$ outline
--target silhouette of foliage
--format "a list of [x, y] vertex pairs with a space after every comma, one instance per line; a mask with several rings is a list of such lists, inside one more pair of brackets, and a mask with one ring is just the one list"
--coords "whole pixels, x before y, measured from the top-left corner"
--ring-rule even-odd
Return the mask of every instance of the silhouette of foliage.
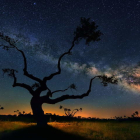
[[86, 40], [86, 44], [89, 45], [89, 43], [93, 41], [93, 42], [98, 41], [100, 40], [100, 36], [103, 35], [100, 31], [101, 30], [97, 30], [98, 26], [96, 25], [94, 21], [90, 22], [90, 18], [86, 18], [88, 19], [82, 17], [81, 20], [81, 24], [77, 27], [75, 33], [74, 31], [75, 38], [78, 44], [81, 39], [85, 39]]
[[107, 84], [109, 83], [114, 84], [118, 84], [118, 80], [114, 75], [109, 77], [107, 75], [103, 75], [98, 78], [101, 79], [103, 81], [101, 83], [105, 86], [109, 85]]
[[72, 89], [76, 90], [76, 85], [75, 84], [71, 84], [70, 87]]
[[3, 73], [3, 76], [6, 72], [9, 77], [14, 77], [14, 72], [18, 73], [18, 71], [13, 69], [5, 68], [7, 69], [2, 69]]

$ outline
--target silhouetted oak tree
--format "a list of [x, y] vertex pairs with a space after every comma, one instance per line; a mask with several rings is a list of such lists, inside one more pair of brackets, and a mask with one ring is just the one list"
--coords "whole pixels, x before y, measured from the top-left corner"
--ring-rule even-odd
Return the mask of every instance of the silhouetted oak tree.
[[[0, 38], [5, 41], [7, 45], [1, 44], [0, 46], [4, 48], [3, 49], [7, 50], [12, 49], [16, 49], [22, 55], [23, 59], [24, 66], [23, 68], [23, 72], [25, 76], [35, 81], [35, 83], [31, 86], [25, 83], [21, 83], [17, 82], [17, 78], [16, 74], [18, 71], [14, 69], [11, 69], [7, 68], [3, 69], [3, 72], [8, 74], [9, 76], [13, 78], [13, 87], [21, 87], [26, 89], [32, 96], [31, 102], [30, 102], [33, 114], [36, 119], [37, 123], [37, 125], [45, 125], [47, 124], [44, 116], [44, 112], [42, 109], [42, 105], [43, 103], [54, 104], [69, 99], [81, 99], [87, 96], [88, 96], [91, 91], [92, 81], [96, 78], [97, 78], [101, 79], [104, 86], [107, 86], [108, 83], [116, 84], [117, 83], [117, 79], [113, 76], [112, 77], [108, 77], [104, 75], [99, 75], [92, 78], [91, 79], [89, 83], [89, 86], [86, 92], [80, 95], [66, 95], [68, 94], [59, 97], [55, 99], [51, 99], [52, 96], [57, 92], [62, 92], [66, 91], [71, 88], [75, 89], [75, 84], [70, 85], [69, 87], [63, 90], [59, 90], [53, 91], [47, 86], [47, 81], [52, 80], [54, 76], [61, 74], [61, 61], [63, 57], [67, 55], [71, 55], [71, 52], [74, 47], [80, 40], [85, 39], [85, 43], [88, 45], [92, 42], [99, 41], [102, 34], [99, 29], [97, 31], [98, 26], [92, 21], [92, 23], [88, 17], [88, 19], [84, 18], [81, 18], [81, 22], [79, 26], [78, 25], [74, 33], [74, 37], [72, 41], [71, 45], [68, 51], [63, 53], [59, 58], [58, 61], [57, 66], [58, 70], [48, 76], [46, 76], [42, 79], [39, 78], [28, 72], [27, 67], [27, 62], [26, 57], [23, 51], [17, 47], [16, 42], [16, 41], [8, 36], [6, 36], [2, 33], [0, 33]], [[40, 96], [43, 91], [46, 91], [46, 95], [42, 96]]]

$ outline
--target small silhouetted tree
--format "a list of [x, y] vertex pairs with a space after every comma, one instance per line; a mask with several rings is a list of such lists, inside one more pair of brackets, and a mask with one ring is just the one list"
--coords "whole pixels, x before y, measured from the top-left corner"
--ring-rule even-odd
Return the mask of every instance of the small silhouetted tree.
[[[75, 84], [69, 85], [66, 89], [62, 90], [58, 90], [52, 91], [50, 87], [46, 84], [56, 76], [60, 74], [61, 74], [61, 62], [63, 57], [67, 55], [72, 55], [72, 50], [75, 46], [77, 44], [83, 39], [85, 40], [85, 44], [88, 45], [92, 42], [99, 41], [102, 34], [100, 30], [97, 30], [98, 26], [96, 25], [94, 21], [90, 21], [90, 19], [82, 18], [81, 17], [81, 22], [79, 26], [77, 26], [76, 30], [75, 30], [73, 39], [70, 48], [59, 57], [58, 60], [57, 66], [58, 70], [56, 72], [52, 72], [49, 76], [46, 76], [42, 79], [41, 79], [34, 75], [28, 72], [27, 66], [27, 62], [26, 57], [23, 51], [17, 47], [17, 41], [7, 36], [2, 33], [0, 33], [0, 38], [6, 42], [6, 43], [0, 45], [3, 49], [7, 50], [12, 49], [18, 50], [16, 51], [19, 52], [23, 58], [23, 65], [24, 63], [23, 70], [23, 75], [35, 81], [33, 85], [32, 86], [25, 83], [20, 83], [17, 81], [17, 77], [16, 73], [18, 73], [18, 71], [14, 69], [4, 68], [3, 71], [4, 75], [6, 72], [9, 76], [13, 78], [13, 87], [18, 87], [25, 88], [32, 96], [31, 102], [30, 102], [34, 117], [36, 118], [37, 124], [38, 125], [46, 125], [46, 120], [44, 116], [44, 112], [42, 109], [42, 104], [46, 103], [51, 104], [55, 104], [62, 101], [69, 99], [81, 99], [87, 96], [88, 96], [91, 91], [92, 81], [97, 78], [99, 78], [104, 86], [107, 86], [108, 83], [117, 84], [117, 80], [114, 76], [108, 77], [105, 75], [98, 75], [90, 79], [89, 86], [86, 92], [80, 95], [70, 95], [66, 94], [54, 99], [51, 98], [55, 93], [67, 91], [68, 89], [72, 88], [74, 89]], [[41, 95], [42, 91], [46, 91], [46, 95], [42, 96]]]
[[18, 110], [14, 111], [14, 112], [18, 114], [16, 115], [21, 115], [22, 113]]
[[17, 111], [13, 111], [17, 113], [18, 111], [19, 113], [19, 110], [15, 110]]
[[66, 116], [70, 117], [74, 117], [74, 116], [78, 111], [82, 111], [82, 108], [78, 109], [70, 110], [72, 109], [65, 108], [62, 106], [58, 107], [61, 109], [63, 108]]
[[131, 116], [132, 118], [137, 117], [138, 117], [138, 113], [139, 115], [138, 111], [135, 111]]
[[3, 110], [4, 108], [3, 106], [2, 108], [0, 104], [0, 109]]
[[124, 114], [124, 119], [126, 119], [127, 118]]
[[131, 117], [134, 118], [134, 114], [132, 114]]
[[138, 111], [135, 111], [135, 114], [138, 118], [138, 113], [139, 115]]

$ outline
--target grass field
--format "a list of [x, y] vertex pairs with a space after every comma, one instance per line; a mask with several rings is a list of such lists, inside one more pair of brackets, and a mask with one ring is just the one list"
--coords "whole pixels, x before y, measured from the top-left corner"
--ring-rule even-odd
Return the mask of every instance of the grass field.
[[36, 127], [35, 124], [31, 123], [15, 122], [7, 122], [9, 121], [3, 122], [1, 120], [0, 125], [0, 140], [15, 139], [13, 140], [21, 139], [19, 140], [37, 139], [44, 140], [49, 138], [53, 140], [56, 137], [61, 139], [70, 140], [78, 139], [82, 140], [86, 139], [93, 140], [140, 140], [140, 122], [71, 122], [67, 122], [63, 123], [55, 122], [48, 123], [48, 126], [41, 128]]

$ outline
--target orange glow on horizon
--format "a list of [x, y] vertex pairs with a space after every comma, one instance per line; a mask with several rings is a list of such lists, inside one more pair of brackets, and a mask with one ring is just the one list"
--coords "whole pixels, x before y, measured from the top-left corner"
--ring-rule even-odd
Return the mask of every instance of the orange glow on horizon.
[[[75, 117], [79, 116], [87, 118], [89, 117], [94, 118], [111, 118], [115, 116], [130, 116], [136, 111], [140, 112], [139, 108], [135, 106], [129, 107], [129, 109], [127, 108], [113, 107], [115, 108], [95, 108], [87, 106], [83, 106], [83, 110], [82, 111], [78, 111], [75, 115]], [[10, 106], [10, 108], [5, 106], [3, 110], [0, 110], [0, 114], [3, 115], [7, 115], [12, 114], [10, 115], [18, 114], [14, 112], [15, 107], [16, 109], [16, 110], [19, 109], [20, 113], [21, 112], [25, 111], [25, 113], [29, 113], [30, 111], [32, 114], [32, 111], [29, 105], [24, 105], [19, 108], [18, 109], [16, 105], [16, 107], [14, 106]], [[61, 116], [65, 116], [64, 110], [63, 109], [59, 109], [59, 105], [58, 104], [54, 105], [50, 105], [46, 104], [44, 106], [43, 104], [43, 109], [45, 114], [47, 113], [51, 113], [53, 115], [55, 114]], [[76, 108], [72, 106], [71, 108], [73, 109]]]

